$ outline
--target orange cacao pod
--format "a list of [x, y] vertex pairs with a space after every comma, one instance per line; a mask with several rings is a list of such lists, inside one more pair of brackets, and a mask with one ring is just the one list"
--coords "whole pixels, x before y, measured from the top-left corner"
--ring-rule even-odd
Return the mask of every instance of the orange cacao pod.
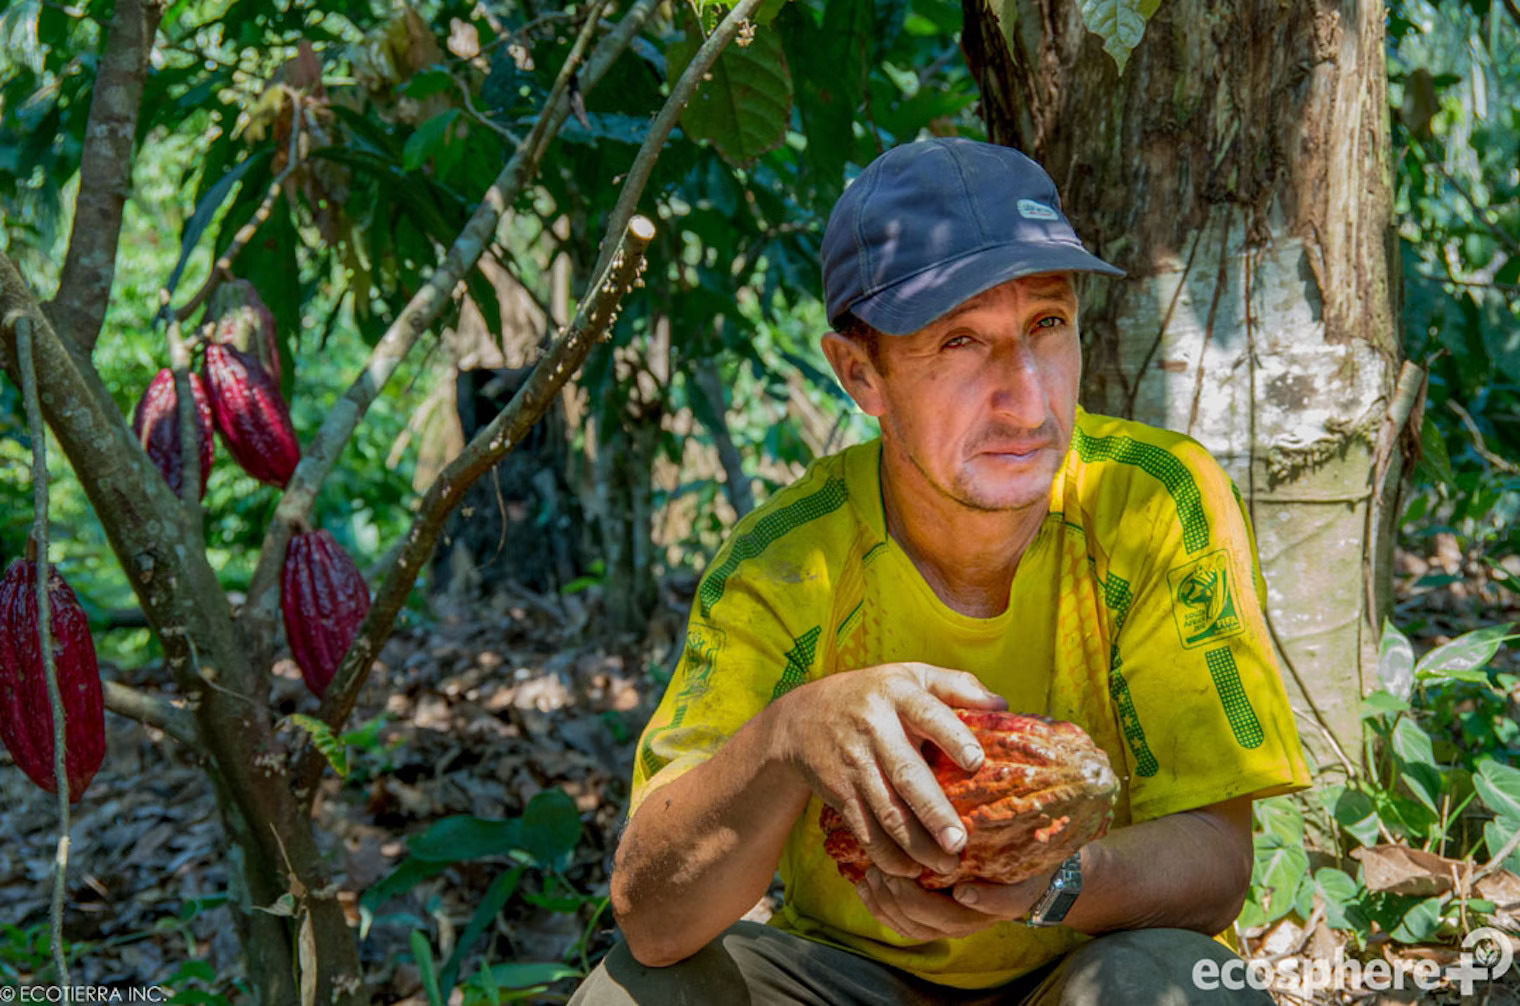
[[[31, 780], [47, 792], [56, 793], [53, 727], [38, 629], [37, 566], [33, 560], [19, 559], [11, 563], [0, 582], [0, 737], [16, 762]], [[65, 761], [71, 802], [78, 801], [102, 763], [105, 747], [102, 689], [95, 652], [85, 615], [73, 591], [55, 569], [50, 569], [48, 589], [52, 651], [65, 714]]]
[[[1107, 756], [1078, 725], [1049, 718], [1005, 712], [957, 709], [956, 713], [975, 734], [984, 751], [984, 761], [975, 773], [968, 773], [934, 745], [926, 745], [925, 759], [960, 816], [968, 838], [956, 871], [944, 874], [924, 869], [917, 882], [930, 890], [948, 888], [965, 880], [1009, 884], [1048, 872], [1087, 843], [1106, 834], [1118, 785]], [[840, 874], [853, 882], [861, 880], [872, 863], [837, 811], [825, 805], [820, 818], [827, 853], [837, 861]]]
[[[180, 423], [176, 387], [172, 370], [165, 368], [156, 375], [137, 404], [133, 419], [133, 432], [176, 496], [181, 496], [183, 460], [181, 450]], [[188, 376], [195, 404], [196, 431], [199, 454], [199, 495], [203, 499], [214, 456], [213, 419], [205, 387], [199, 375], [191, 372]]]
[[223, 282], [212, 296], [207, 314], [216, 321], [211, 341], [232, 346], [254, 357], [272, 378], [277, 388], [282, 382], [282, 366], [278, 348], [275, 318], [250, 281], [244, 279]]
[[205, 350], [205, 376], [216, 427], [229, 451], [240, 466], [256, 479], [284, 488], [300, 459], [300, 452], [286, 404], [274, 380], [253, 356], [228, 345], [212, 344]]
[[371, 595], [355, 563], [326, 530], [317, 530], [292, 536], [282, 569], [282, 610], [289, 646], [309, 689], [319, 697], [323, 696], [369, 609]]

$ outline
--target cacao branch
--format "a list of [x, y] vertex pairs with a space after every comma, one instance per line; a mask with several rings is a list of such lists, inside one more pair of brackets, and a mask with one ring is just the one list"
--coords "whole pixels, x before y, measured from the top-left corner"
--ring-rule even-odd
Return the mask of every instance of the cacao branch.
[[89, 355], [97, 342], [110, 297], [125, 202], [130, 193], [135, 138], [149, 56], [163, 10], [162, 4], [151, 0], [121, 0], [116, 4], [96, 78], [80, 161], [80, 182], [66, 258], [61, 271], [57, 296], [46, 313], [64, 338]]
[[[0, 342], [8, 371], [15, 375], [15, 318], [30, 318], [38, 382], [48, 390], [41, 403], [43, 416], [75, 470], [90, 473], [81, 483], [117, 557], [167, 654], [169, 667], [190, 703], [204, 748], [216, 765], [214, 776], [224, 819], [242, 850], [249, 893], [267, 905], [286, 889], [280, 848], [269, 828], [276, 828], [302, 882], [312, 891], [326, 888], [327, 870], [310, 828], [283, 778], [282, 746], [262, 698], [268, 691], [268, 677], [254, 670], [247, 643], [237, 634], [225, 596], [201, 546], [183, 524], [184, 511], [138, 443], [85, 355], [58, 337], [8, 257], [0, 253]], [[320, 982], [324, 1000], [352, 1001], [353, 996], [338, 993], [359, 975], [355, 948], [340, 905], [328, 898], [314, 903], [310, 914], [325, 954]], [[289, 981], [289, 967], [265, 975], [270, 982]], [[261, 928], [280, 921], [258, 917], [251, 923]]]
[[181, 744], [194, 751], [204, 751], [197, 734], [193, 716], [185, 710], [164, 700], [115, 681], [102, 681], [105, 706], [112, 712], [162, 730]]
[[50, 581], [48, 553], [48, 475], [46, 465], [46, 430], [43, 421], [34, 362], [30, 319], [24, 316], [15, 320], [17, 360], [33, 454], [34, 522], [32, 541], [36, 549], [37, 624], [53, 734], [53, 767], [59, 811], [59, 828], [51, 909], [52, 950], [59, 983], [66, 987], [71, 984], [63, 947], [63, 910], [66, 891], [66, 875], [70, 838], [70, 797], [66, 761], [67, 748], [65, 714], [52, 645]]
[[[278, 614], [279, 571], [295, 525], [308, 519], [318, 491], [362, 417], [420, 337], [447, 304], [454, 290], [492, 241], [505, 213], [534, 174], [550, 142], [569, 114], [569, 85], [597, 24], [601, 3], [588, 17], [544, 107], [527, 138], [486, 191], [481, 202], [435, 272], [397, 316], [373, 350], [358, 378], [331, 410], [313, 440], [307, 446], [266, 533], [241, 617], [254, 637], [272, 638]], [[580, 78], [583, 91], [590, 88], [630, 43], [655, 8], [655, 0], [638, 0], [612, 33], [598, 45]]]
[[[620, 240], [609, 243], [614, 251], [608, 267], [591, 290], [568, 328], [557, 337], [511, 401], [444, 469], [429, 488], [365, 620], [328, 688], [319, 717], [336, 731], [346, 721], [371, 666], [420, 573], [432, 554], [445, 519], [458, 503], [466, 489], [518, 444], [545, 412], [596, 343], [609, 335], [623, 297], [637, 283], [644, 264], [644, 253], [655, 232], [649, 219], [639, 216], [630, 221]], [[325, 764], [324, 758], [309, 741], [302, 751], [295, 773], [296, 796], [309, 807]]]

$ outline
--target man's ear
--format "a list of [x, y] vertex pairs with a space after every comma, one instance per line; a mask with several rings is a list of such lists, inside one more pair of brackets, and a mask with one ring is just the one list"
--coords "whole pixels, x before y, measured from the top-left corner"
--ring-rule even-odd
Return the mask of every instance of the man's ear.
[[864, 347], [855, 341], [837, 333], [829, 332], [822, 337], [822, 348], [843, 388], [867, 415], [878, 417], [884, 413], [885, 407], [881, 378]]

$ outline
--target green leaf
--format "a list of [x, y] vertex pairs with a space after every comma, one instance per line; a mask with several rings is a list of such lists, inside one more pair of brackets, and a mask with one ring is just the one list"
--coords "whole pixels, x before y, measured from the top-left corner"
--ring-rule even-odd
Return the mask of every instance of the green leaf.
[[[706, 79], [702, 81], [681, 116], [682, 128], [690, 138], [711, 143], [730, 164], [744, 168], [784, 141], [792, 107], [792, 84], [778, 32], [770, 28], [761, 28], [748, 46], [729, 45], [716, 59]], [[689, 24], [684, 36], [669, 45], [668, 56], [672, 79], [685, 71], [703, 41], [695, 25]]]
[[1482, 761], [1477, 774], [1473, 776], [1474, 786], [1486, 806], [1498, 816], [1520, 819], [1520, 770], [1490, 758]]
[[465, 929], [457, 941], [440, 977], [439, 989], [446, 999], [454, 988], [466, 951], [472, 947], [500, 912], [515, 891], [525, 867], [517, 866], [498, 875], [489, 887]]
[[1363, 719], [1374, 718], [1385, 715], [1392, 716], [1410, 709], [1407, 701], [1379, 688], [1366, 696], [1361, 702], [1361, 715]]
[[407, 892], [424, 880], [448, 869], [450, 862], [429, 862], [408, 856], [391, 873], [366, 890], [360, 898], [360, 907], [373, 913], [388, 901]]
[[1159, 7], [1161, 0], [1079, 0], [1078, 6], [1085, 24], [1089, 30], [1103, 38], [1105, 50], [1115, 59], [1120, 75], [1124, 71], [1130, 54], [1140, 43], [1147, 23]]
[[333, 734], [330, 727], [320, 720], [307, 714], [295, 713], [289, 716], [291, 722], [308, 733], [317, 749], [322, 753], [339, 777], [346, 777], [350, 768], [346, 749], [340, 739]]
[[451, 863], [494, 855], [503, 855], [521, 846], [522, 823], [515, 819], [489, 819], [466, 815], [455, 815], [438, 820], [424, 832], [409, 839], [408, 845], [412, 857], [425, 862]]
[[562, 868], [579, 842], [582, 830], [579, 812], [573, 800], [563, 789], [556, 788], [539, 792], [529, 802], [521, 819], [521, 847], [542, 864]]
[[1434, 420], [1429, 409], [1424, 414], [1421, 430], [1422, 463], [1432, 471], [1443, 484], [1450, 485], [1456, 482], [1445, 440], [1439, 427]]
[[[1484, 829], [1484, 838], [1488, 856], [1492, 858], [1503, 849], [1516, 832], [1520, 830], [1520, 818], [1502, 816], [1486, 823]], [[1520, 875], [1520, 847], [1516, 847], [1504, 860], [1503, 868]]]
[[426, 936], [421, 930], [413, 929], [410, 934], [410, 945], [430, 1006], [444, 1006], [444, 1001], [440, 991], [431, 947]]
[[784, 30], [788, 62], [800, 69], [794, 82], [798, 112], [807, 141], [803, 156], [818, 189], [817, 199], [830, 206], [842, 191], [844, 171], [854, 142], [854, 125], [866, 88], [868, 60], [873, 38], [874, 4], [860, 0], [838, 1], [825, 5], [822, 24], [817, 24], [805, 10], [795, 5], [777, 26]]
[[1389, 621], [1385, 619], [1380, 648], [1378, 668], [1379, 678], [1384, 689], [1401, 699], [1407, 699], [1412, 689], [1414, 660], [1412, 647], [1407, 637]]
[[1260, 871], [1261, 885], [1270, 889], [1268, 921], [1276, 921], [1293, 910], [1302, 884], [1311, 882], [1307, 855], [1301, 847], [1268, 844], [1257, 848], [1257, 866]]
[[1414, 720], [1407, 716], [1400, 719], [1393, 730], [1392, 745], [1394, 752], [1404, 764], [1428, 764], [1434, 766], [1436, 760], [1433, 751], [1431, 738]]
[[1441, 922], [1441, 909], [1443, 896], [1436, 896], [1419, 901], [1405, 913], [1400, 923], [1391, 934], [1393, 939], [1404, 943], [1413, 944], [1428, 942], [1438, 934]]
[[582, 974], [578, 969], [556, 962], [511, 962], [480, 969], [472, 978], [471, 984], [478, 988], [521, 989], [553, 982], [568, 978], [579, 978]]
[[402, 162], [403, 170], [410, 172], [415, 170], [432, 158], [448, 141], [449, 130], [459, 114], [458, 109], [450, 109], [434, 116], [418, 127], [408, 139], [403, 151]]
[[1464, 671], [1473, 670], [1486, 666], [1504, 642], [1518, 637], [1507, 635], [1512, 623], [1504, 623], [1483, 628], [1467, 633], [1433, 650], [1420, 660], [1415, 673], [1445, 671]]
[[1327, 923], [1333, 928], [1340, 929], [1348, 928], [1349, 922], [1346, 916], [1346, 907], [1355, 901], [1359, 887], [1355, 879], [1341, 870], [1330, 867], [1323, 867], [1314, 874], [1315, 885], [1323, 896]]
[[1371, 846], [1377, 844], [1379, 837], [1379, 821], [1374, 801], [1366, 794], [1358, 790], [1347, 789], [1336, 801], [1332, 813], [1342, 828], [1363, 846]]
[[1260, 831], [1277, 836], [1285, 845], [1302, 845], [1304, 838], [1304, 821], [1301, 813], [1292, 800], [1286, 797], [1275, 797], [1258, 801], [1253, 805]]

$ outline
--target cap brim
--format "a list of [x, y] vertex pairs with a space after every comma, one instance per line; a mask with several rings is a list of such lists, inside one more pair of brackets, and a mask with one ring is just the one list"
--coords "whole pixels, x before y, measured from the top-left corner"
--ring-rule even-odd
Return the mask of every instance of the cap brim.
[[850, 312], [873, 328], [888, 335], [906, 335], [918, 331], [971, 298], [1002, 283], [1025, 276], [1068, 271], [1097, 273], [1112, 276], [1124, 276], [1126, 272], [1073, 245], [1051, 244], [1032, 249], [1026, 241], [1015, 244], [985, 248], [912, 275], [887, 288], [849, 305]]

